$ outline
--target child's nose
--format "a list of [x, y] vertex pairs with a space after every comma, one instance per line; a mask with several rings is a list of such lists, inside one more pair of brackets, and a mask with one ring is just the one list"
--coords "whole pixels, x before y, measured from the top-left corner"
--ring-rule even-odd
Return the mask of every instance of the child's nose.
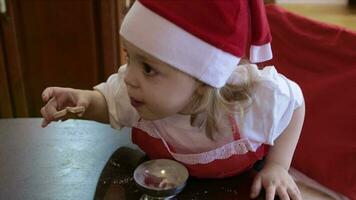
[[139, 86], [137, 78], [135, 75], [134, 69], [131, 68], [133, 67], [128, 67], [127, 65], [125, 75], [124, 77], [124, 81], [126, 85], [131, 87], [134, 88], [138, 88]]

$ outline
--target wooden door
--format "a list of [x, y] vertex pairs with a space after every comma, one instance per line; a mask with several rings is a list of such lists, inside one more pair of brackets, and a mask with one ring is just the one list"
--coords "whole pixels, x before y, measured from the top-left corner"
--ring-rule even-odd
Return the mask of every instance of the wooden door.
[[2, 17], [1, 21], [2, 37], [6, 63], [2, 70], [6, 70], [9, 96], [12, 100], [12, 111], [14, 117], [29, 117], [40, 116], [40, 109], [43, 104], [41, 100], [41, 93], [46, 87], [53, 86], [70, 87], [84, 89], [90, 89], [95, 85], [103, 81], [112, 73], [116, 71], [120, 61], [120, 56], [118, 31], [119, 23], [118, 4], [117, 0], [5, 0], [7, 5], [7, 17]]

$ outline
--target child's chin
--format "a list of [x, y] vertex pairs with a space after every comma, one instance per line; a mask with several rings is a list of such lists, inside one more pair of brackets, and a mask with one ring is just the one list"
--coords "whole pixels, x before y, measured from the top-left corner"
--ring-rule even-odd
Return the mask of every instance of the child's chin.
[[144, 120], [155, 121], [153, 120], [158, 120], [168, 117], [168, 116], [157, 115], [153, 115], [143, 114], [140, 113], [140, 117]]

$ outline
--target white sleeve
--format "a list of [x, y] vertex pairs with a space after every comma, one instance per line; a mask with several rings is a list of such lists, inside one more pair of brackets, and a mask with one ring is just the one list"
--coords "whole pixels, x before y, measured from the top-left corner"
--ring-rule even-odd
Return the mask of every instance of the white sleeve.
[[258, 70], [258, 82], [253, 92], [252, 101], [251, 105], [246, 109], [243, 116], [237, 116], [237, 119], [240, 129], [242, 135], [255, 143], [261, 143], [273, 145], [276, 138], [278, 138], [290, 122], [295, 109], [304, 104], [304, 101], [302, 92], [299, 86], [294, 82], [288, 79], [284, 76], [278, 73], [274, 67], [270, 66], [265, 68], [262, 70]]
[[95, 86], [94, 89], [100, 92], [105, 98], [107, 104], [109, 115], [110, 124], [113, 128], [120, 129], [123, 127], [132, 127], [134, 123], [139, 120], [139, 116], [137, 112], [134, 107], [130, 103], [130, 101], [127, 92], [126, 86], [124, 82], [124, 74], [126, 69], [126, 65], [120, 67], [117, 73], [112, 75], [108, 78], [106, 82], [100, 84]]

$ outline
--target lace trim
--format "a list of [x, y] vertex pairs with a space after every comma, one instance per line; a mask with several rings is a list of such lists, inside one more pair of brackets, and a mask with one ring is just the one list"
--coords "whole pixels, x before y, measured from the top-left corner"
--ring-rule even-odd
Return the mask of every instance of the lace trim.
[[216, 160], [222, 159], [226, 159], [236, 154], [240, 155], [245, 154], [250, 151], [250, 152], [254, 152], [254, 149], [250, 143], [248, 139], [241, 139], [237, 140], [215, 149], [209, 151], [196, 154], [181, 154], [172, 152], [167, 143], [161, 136], [156, 128], [150, 124], [142, 123], [138, 123], [136, 127], [144, 131], [150, 136], [161, 140], [169, 152], [175, 160], [191, 165], [198, 164], [206, 164]]
[[211, 162], [215, 160], [224, 159], [226, 159], [234, 155], [239, 154], [237, 155], [245, 154], [250, 151], [254, 151], [249, 143], [248, 139], [240, 139], [240, 140], [229, 143], [223, 146], [216, 149], [210, 151], [197, 154], [179, 154], [169, 151], [175, 159], [181, 162], [192, 165], [195, 164], [206, 164]]

